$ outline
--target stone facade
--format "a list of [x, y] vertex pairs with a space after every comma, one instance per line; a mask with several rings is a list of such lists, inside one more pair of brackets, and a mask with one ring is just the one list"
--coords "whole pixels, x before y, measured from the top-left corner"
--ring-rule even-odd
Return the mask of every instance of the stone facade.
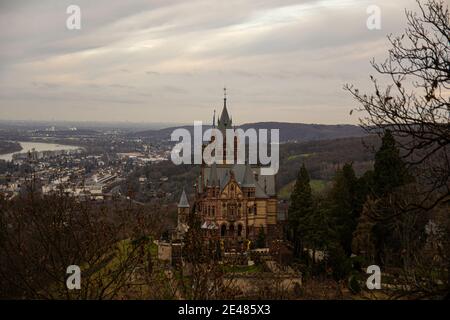
[[[206, 240], [218, 240], [224, 250], [246, 250], [257, 245], [269, 246], [272, 240], [276, 239], [280, 236], [277, 227], [277, 208], [278, 202], [275, 187], [275, 175], [261, 175], [261, 167], [255, 165], [227, 163], [222, 164], [201, 165], [201, 172], [194, 186], [195, 192], [193, 202], [196, 206], [190, 207], [184, 190], [178, 206], [178, 219], [177, 236], [181, 237], [188, 229], [185, 218], [190, 210], [195, 210], [195, 213], [201, 216], [201, 226]], [[232, 121], [228, 113], [225, 96], [223, 110], [219, 119], [217, 128], [221, 130], [232, 129]], [[226, 141], [224, 141], [224, 154], [226, 154]]]

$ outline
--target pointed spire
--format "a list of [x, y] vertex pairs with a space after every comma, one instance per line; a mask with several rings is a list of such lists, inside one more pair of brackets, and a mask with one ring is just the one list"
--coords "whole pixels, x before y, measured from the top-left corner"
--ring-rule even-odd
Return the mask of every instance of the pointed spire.
[[190, 206], [188, 202], [186, 194], [184, 189], [184, 187], [181, 195], [180, 200], [178, 204], [178, 208], [189, 208]]
[[216, 111], [214, 108], [213, 120], [212, 127], [215, 128], [215, 121]]
[[225, 87], [224, 90], [224, 104], [222, 112], [218, 121], [218, 125], [219, 129], [225, 129], [232, 128], [232, 121], [228, 113], [227, 106], [226, 101], [227, 103], [227, 92]]
[[208, 181], [208, 186], [218, 186], [219, 181], [218, 177], [217, 168], [217, 166], [215, 162], [211, 165], [210, 172], [210, 173]]
[[224, 90], [224, 109], [226, 109], [226, 105], [227, 95], [226, 89], [227, 90], [225, 86], [223, 90]]

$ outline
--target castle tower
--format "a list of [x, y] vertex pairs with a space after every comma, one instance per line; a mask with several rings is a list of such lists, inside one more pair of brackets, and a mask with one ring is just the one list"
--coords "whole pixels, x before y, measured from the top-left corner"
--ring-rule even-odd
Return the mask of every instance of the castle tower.
[[[237, 164], [237, 152], [238, 140], [235, 135], [234, 141], [226, 141], [226, 129], [234, 130], [232, 119], [228, 109], [226, 88], [224, 89], [223, 108], [219, 114], [213, 114], [213, 126], [222, 132], [224, 140], [223, 145], [224, 161], [220, 163], [202, 164], [199, 177], [196, 183], [195, 208], [195, 214], [200, 217], [202, 232], [205, 242], [218, 241], [223, 251], [232, 250], [243, 251], [248, 250], [257, 240], [262, 230], [265, 234], [267, 245], [277, 238], [277, 196], [275, 180], [275, 176], [261, 175], [261, 165]], [[184, 191], [178, 205], [179, 225], [189, 227], [182, 224], [184, 216], [191, 210]], [[226, 161], [227, 149], [231, 151], [234, 143], [234, 162]], [[211, 141], [215, 140], [213, 135]]]
[[177, 209], [178, 215], [178, 226], [182, 226], [181, 225], [186, 223], [188, 214], [189, 214], [190, 206], [184, 189], [183, 189], [178, 205], [178, 211]]
[[224, 102], [223, 109], [221, 113], [220, 117], [218, 120], [218, 129], [220, 129], [224, 135], [225, 132], [225, 129], [232, 129], [232, 120], [229, 115], [227, 108], [227, 97], [226, 88], [224, 88]]
[[236, 136], [234, 141], [226, 141], [226, 129], [234, 129], [232, 123], [232, 119], [229, 114], [227, 107], [227, 92], [225, 87], [224, 90], [224, 99], [223, 108], [219, 120], [218, 118], [217, 127], [222, 133], [223, 137], [223, 162], [226, 163], [226, 159], [227, 151], [228, 147], [233, 148], [234, 146], [234, 163], [237, 159], [237, 146], [238, 142]]

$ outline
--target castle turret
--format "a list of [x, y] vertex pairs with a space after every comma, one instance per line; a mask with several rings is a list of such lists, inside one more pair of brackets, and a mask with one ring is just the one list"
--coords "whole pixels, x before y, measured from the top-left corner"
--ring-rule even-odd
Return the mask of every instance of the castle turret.
[[189, 213], [190, 206], [184, 189], [183, 189], [178, 205], [178, 225], [186, 223], [187, 217]]
[[229, 115], [227, 108], [227, 99], [226, 88], [224, 88], [224, 104], [222, 112], [218, 121], [218, 127], [224, 134], [225, 130], [226, 129], [232, 129], [232, 121]]

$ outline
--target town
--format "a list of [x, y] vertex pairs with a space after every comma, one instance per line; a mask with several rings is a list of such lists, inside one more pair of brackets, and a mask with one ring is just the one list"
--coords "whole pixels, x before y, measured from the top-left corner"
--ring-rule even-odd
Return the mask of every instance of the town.
[[[105, 132], [101, 133], [86, 131], [81, 135], [77, 135], [77, 130], [73, 129], [69, 131], [64, 128], [59, 131], [53, 127], [43, 130], [22, 130], [19, 134], [21, 142], [29, 150], [21, 150], [13, 153], [0, 156], [0, 192], [10, 200], [31, 187], [40, 191], [44, 194], [59, 193], [88, 200], [104, 200], [116, 196], [123, 196], [127, 179], [130, 173], [151, 163], [156, 163], [167, 160], [170, 150], [170, 144], [158, 144], [154, 145], [144, 142], [140, 139], [134, 139], [130, 145], [130, 141], [124, 137], [120, 137], [115, 133]], [[136, 178], [139, 184], [149, 187], [150, 195], [156, 198], [158, 184], [166, 182], [169, 178], [163, 177], [151, 181], [144, 176], [140, 176]], [[11, 131], [3, 130], [2, 134], [11, 136]], [[41, 151], [37, 149], [48, 149], [49, 147], [57, 150]]]

